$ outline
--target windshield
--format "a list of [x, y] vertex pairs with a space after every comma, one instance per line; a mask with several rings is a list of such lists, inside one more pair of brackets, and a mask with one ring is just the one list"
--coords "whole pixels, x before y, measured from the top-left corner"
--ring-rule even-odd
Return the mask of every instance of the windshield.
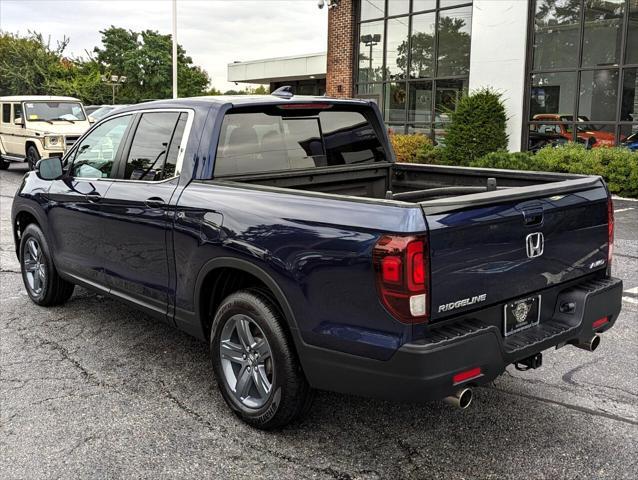
[[97, 120], [102, 118], [108, 114], [116, 108], [117, 107], [108, 106], [104, 106], [106, 107], [101, 107], [96, 110], [92, 113], [91, 112], [90, 116]]
[[43, 121], [47, 122], [56, 121], [69, 121], [67, 122], [84, 121], [86, 118], [81, 103], [77, 102], [24, 102], [26, 118], [29, 121]]

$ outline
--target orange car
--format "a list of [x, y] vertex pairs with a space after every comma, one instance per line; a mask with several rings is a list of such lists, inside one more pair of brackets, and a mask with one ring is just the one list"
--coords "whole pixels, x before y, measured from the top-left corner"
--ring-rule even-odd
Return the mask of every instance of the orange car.
[[[615, 146], [615, 137], [614, 133], [598, 130], [593, 124], [583, 122], [589, 122], [588, 118], [583, 116], [579, 116], [577, 126], [577, 138], [579, 143], [590, 143], [593, 147], [608, 146]], [[547, 134], [551, 133], [560, 135], [568, 140], [573, 141], [572, 125], [573, 119], [573, 115], [547, 114], [538, 114], [533, 117], [533, 121], [565, 122], [558, 124], [549, 124], [545, 125], [541, 124], [533, 125], [539, 133]]]

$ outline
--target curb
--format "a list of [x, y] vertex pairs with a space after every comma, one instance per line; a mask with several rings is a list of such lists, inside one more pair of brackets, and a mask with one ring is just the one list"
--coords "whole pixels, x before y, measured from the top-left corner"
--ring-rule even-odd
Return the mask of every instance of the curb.
[[633, 198], [621, 197], [613, 195], [612, 194], [612, 199], [615, 200], [625, 201], [632, 202], [638, 202], [638, 199]]

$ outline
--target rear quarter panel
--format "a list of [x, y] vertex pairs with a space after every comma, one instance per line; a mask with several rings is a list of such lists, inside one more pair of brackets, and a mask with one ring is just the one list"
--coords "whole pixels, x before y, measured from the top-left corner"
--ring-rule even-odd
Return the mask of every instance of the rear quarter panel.
[[411, 338], [411, 327], [397, 321], [386, 312], [377, 295], [371, 256], [373, 247], [381, 234], [387, 232], [424, 232], [426, 228], [423, 214], [417, 206], [412, 207], [345, 199], [237, 184], [195, 181], [185, 189], [178, 203], [175, 228], [175, 261], [177, 266], [176, 301], [176, 316], [196, 312], [195, 297], [197, 278], [206, 262], [213, 258], [235, 258], [248, 261], [268, 274], [282, 290], [292, 309], [296, 325], [292, 325], [306, 343], [375, 358], [389, 358], [397, 348]]

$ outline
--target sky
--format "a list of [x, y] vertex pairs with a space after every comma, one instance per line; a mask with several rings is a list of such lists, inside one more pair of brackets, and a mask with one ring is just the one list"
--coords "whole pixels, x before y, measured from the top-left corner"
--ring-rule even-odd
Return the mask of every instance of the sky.
[[[226, 81], [228, 63], [274, 57], [323, 52], [327, 49], [327, 9], [318, 10], [317, 0], [177, 0], [177, 40], [193, 59], [194, 64], [201, 66], [210, 74], [212, 85], [223, 90], [242, 88]], [[25, 35], [31, 30], [42, 33], [54, 45], [65, 36], [71, 39], [65, 54], [72, 57], [86, 56], [85, 50], [92, 51], [94, 46], [100, 45], [100, 31], [112, 25], [138, 31], [149, 29], [171, 34], [172, 1], [166, 0], [0, 0], [0, 30]]]

